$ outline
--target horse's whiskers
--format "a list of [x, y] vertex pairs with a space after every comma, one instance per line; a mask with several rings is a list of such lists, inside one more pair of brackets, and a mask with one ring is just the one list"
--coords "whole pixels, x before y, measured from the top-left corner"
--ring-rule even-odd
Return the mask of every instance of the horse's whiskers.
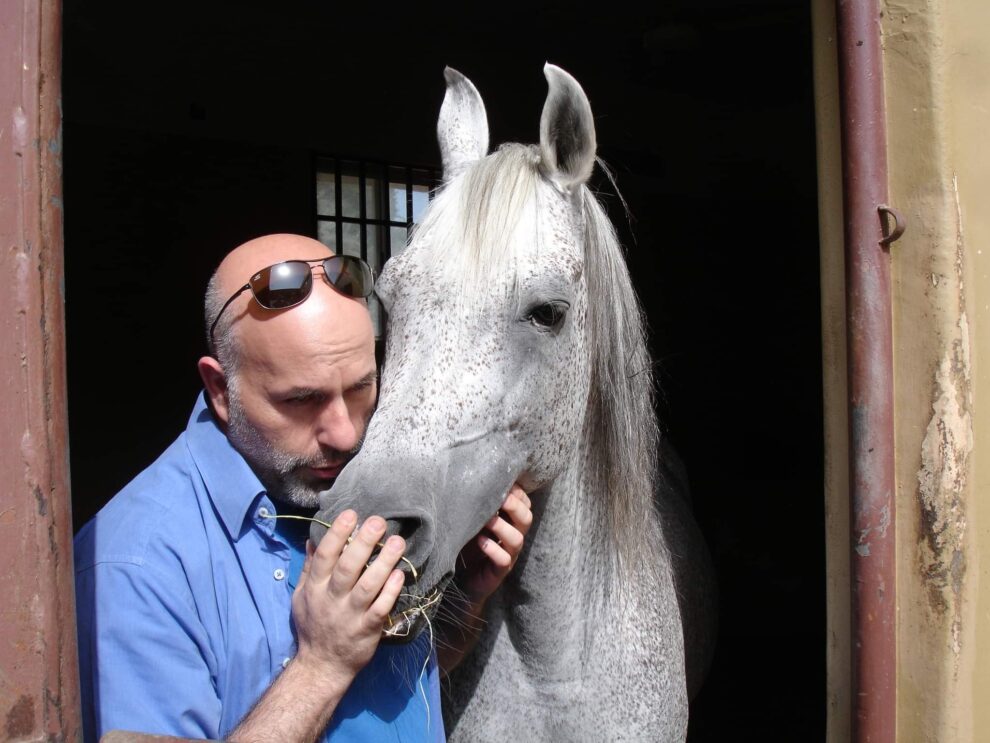
[[[458, 612], [442, 606], [436, 613], [436, 619], [445, 625], [458, 630], [464, 635], [475, 632], [478, 626], [487, 624], [487, 620], [482, 617], [473, 614], [462, 612]], [[475, 620], [473, 624], [465, 621], [465, 617]]]

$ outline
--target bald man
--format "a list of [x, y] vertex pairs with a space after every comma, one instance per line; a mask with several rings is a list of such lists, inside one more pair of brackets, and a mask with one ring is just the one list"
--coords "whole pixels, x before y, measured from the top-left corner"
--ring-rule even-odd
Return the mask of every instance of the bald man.
[[[211, 353], [197, 362], [204, 387], [185, 430], [164, 454], [111, 500], [76, 537], [76, 585], [85, 736], [91, 741], [113, 728], [196, 738], [287, 741], [340, 740], [380, 741], [445, 740], [439, 703], [437, 654], [426, 634], [408, 645], [379, 646], [383, 625], [402, 587], [403, 539], [391, 535], [369, 568], [367, 562], [385, 537], [386, 525], [381, 516], [344, 511], [314, 552], [306, 542], [307, 522], [276, 517], [313, 515], [319, 497], [357, 450], [374, 407], [377, 389], [373, 331], [364, 297], [370, 292], [370, 271], [356, 259], [332, 256], [321, 243], [297, 235], [269, 235], [243, 244], [226, 256], [210, 281], [204, 307]], [[480, 607], [509, 571], [520, 550], [500, 551], [483, 563], [471, 554], [478, 575], [465, 578], [472, 604]], [[504, 544], [518, 544], [530, 520], [528, 497], [514, 487], [493, 530]], [[455, 663], [464, 648], [450, 647], [444, 657]]]

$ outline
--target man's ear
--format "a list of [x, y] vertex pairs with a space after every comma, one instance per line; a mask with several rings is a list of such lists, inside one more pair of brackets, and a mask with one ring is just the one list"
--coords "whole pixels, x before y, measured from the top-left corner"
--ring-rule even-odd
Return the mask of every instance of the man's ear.
[[225, 427], [229, 421], [229, 409], [228, 386], [225, 374], [218, 360], [209, 356], [205, 356], [199, 359], [197, 366], [208, 398], [215, 414]]

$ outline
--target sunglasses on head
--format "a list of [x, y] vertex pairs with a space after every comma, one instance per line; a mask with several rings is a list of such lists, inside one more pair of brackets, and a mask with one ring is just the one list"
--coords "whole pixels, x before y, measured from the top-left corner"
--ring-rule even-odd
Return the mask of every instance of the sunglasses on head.
[[367, 298], [372, 293], [374, 285], [373, 272], [369, 265], [359, 258], [346, 255], [335, 255], [324, 259], [292, 260], [284, 261], [262, 269], [253, 275], [250, 280], [229, 298], [221, 308], [210, 327], [210, 342], [214, 343], [214, 332], [219, 319], [230, 304], [245, 291], [250, 289], [254, 298], [262, 308], [275, 310], [292, 307], [301, 303], [311, 294], [313, 283], [312, 272], [318, 266], [322, 266], [325, 281], [340, 293], [351, 298]]

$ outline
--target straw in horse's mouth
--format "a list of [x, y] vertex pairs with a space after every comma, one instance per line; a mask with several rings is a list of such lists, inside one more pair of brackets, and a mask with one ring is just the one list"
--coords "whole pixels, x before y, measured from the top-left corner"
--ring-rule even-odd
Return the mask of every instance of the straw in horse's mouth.
[[399, 644], [414, 640], [425, 627], [432, 633], [432, 619], [436, 612], [447, 588], [453, 578], [453, 573], [444, 576], [430, 589], [421, 594], [415, 590], [415, 582], [400, 595], [395, 607], [388, 617], [382, 632], [382, 641]]
[[397, 640], [407, 638], [415, 634], [419, 624], [430, 621], [428, 611], [439, 603], [444, 593], [438, 586], [430, 594], [421, 597], [403, 593], [400, 598], [412, 598], [416, 602], [402, 610], [389, 615], [382, 633], [383, 637]]

